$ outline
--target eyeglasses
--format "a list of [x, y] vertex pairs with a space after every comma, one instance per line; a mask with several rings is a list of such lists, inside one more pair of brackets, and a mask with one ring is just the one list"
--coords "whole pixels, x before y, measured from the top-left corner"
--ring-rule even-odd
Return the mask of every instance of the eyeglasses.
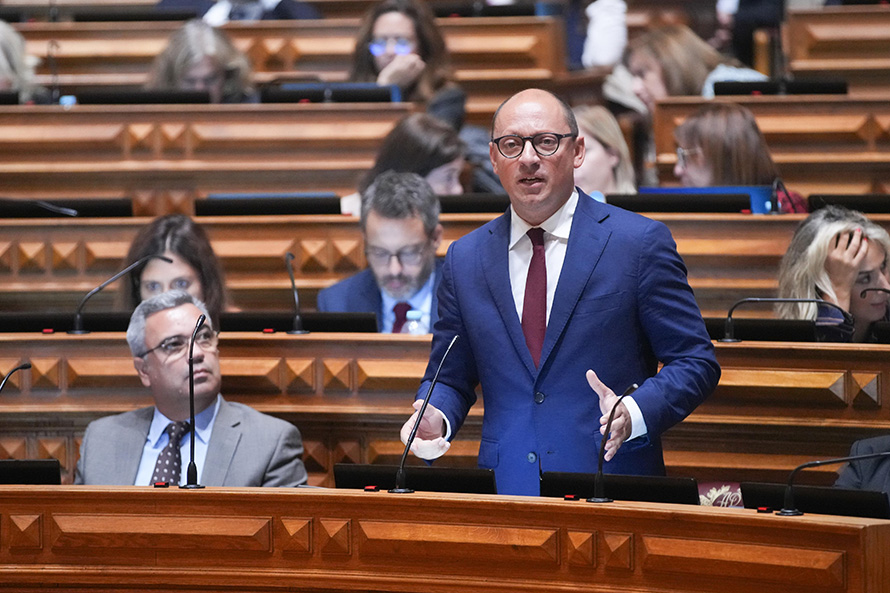
[[400, 55], [406, 55], [412, 53], [415, 49], [416, 43], [413, 39], [406, 37], [380, 37], [372, 39], [369, 43], [369, 51], [375, 57], [382, 56], [386, 51], [389, 44], [393, 43], [393, 53]]
[[529, 136], [507, 135], [492, 139], [491, 142], [495, 144], [502, 155], [506, 158], [517, 158], [523, 152], [526, 141], [530, 141], [536, 153], [540, 156], [549, 156], [554, 154], [559, 148], [561, 139], [566, 138], [576, 138], [578, 134], [560, 134], [548, 132], [544, 132]]
[[[139, 358], [143, 358], [153, 351], [160, 350], [164, 355], [166, 359], [173, 358], [180, 355], [185, 351], [189, 344], [190, 336], [177, 335], [166, 338], [159, 344], [140, 355]], [[218, 346], [218, 332], [206, 327], [200, 330], [196, 337], [195, 342], [202, 350], [211, 351], [215, 351]]]
[[371, 247], [366, 248], [365, 252], [366, 258], [371, 265], [380, 267], [389, 265], [391, 258], [395, 257], [402, 266], [413, 266], [421, 264], [429, 243], [418, 246], [405, 247], [394, 254], [381, 248]]
[[690, 155], [697, 154], [701, 152], [701, 147], [695, 147], [687, 149], [686, 148], [678, 147], [676, 152], [677, 156], [677, 162], [678, 166], [682, 168], [686, 168]]

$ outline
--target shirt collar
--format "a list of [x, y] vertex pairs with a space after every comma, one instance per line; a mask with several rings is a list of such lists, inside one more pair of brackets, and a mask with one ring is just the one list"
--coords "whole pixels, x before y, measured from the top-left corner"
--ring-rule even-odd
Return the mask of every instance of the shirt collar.
[[[567, 241], [570, 233], [573, 216], [580, 196], [575, 188], [567, 201], [550, 217], [539, 225], [547, 233], [560, 240]], [[511, 230], [509, 248], [513, 249], [516, 245], [526, 234], [533, 227], [520, 217], [511, 206]]]
[[[205, 444], [209, 442], [213, 424], [221, 402], [221, 396], [218, 394], [214, 404], [206, 408], [196, 415], [195, 420], [195, 424], [196, 436], [199, 441]], [[168, 418], [155, 407], [153, 417], [147, 439], [153, 448], [159, 448], [159, 442], [167, 427], [170, 423], [175, 421]]]

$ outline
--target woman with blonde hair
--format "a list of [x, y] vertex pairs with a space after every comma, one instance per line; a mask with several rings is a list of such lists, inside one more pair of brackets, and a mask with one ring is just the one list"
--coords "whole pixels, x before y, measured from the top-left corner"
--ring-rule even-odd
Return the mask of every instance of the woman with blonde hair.
[[651, 113], [657, 100], [672, 96], [701, 96], [711, 99], [714, 95], [713, 84], [718, 81], [743, 81], [766, 80], [766, 76], [761, 73], [744, 67], [736, 60], [723, 56], [684, 25], [670, 25], [652, 30], [632, 40], [625, 54], [625, 64], [633, 77], [633, 91]]
[[209, 91], [211, 103], [231, 103], [252, 102], [254, 98], [250, 82], [251, 68], [246, 56], [236, 49], [226, 34], [200, 20], [195, 19], [187, 22], [169, 38], [167, 47], [155, 60], [146, 87], [150, 89], [171, 89]]
[[596, 192], [603, 194], [621, 194], [636, 193], [633, 167], [626, 142], [619, 125], [612, 114], [603, 106], [581, 106], [573, 109], [579, 129], [579, 135], [584, 138], [586, 152], [584, 161], [581, 166], [575, 169], [575, 185], [587, 193]]
[[779, 317], [786, 319], [811, 319], [816, 321], [818, 338], [823, 341], [852, 342], [872, 341], [871, 326], [873, 322], [888, 319], [888, 296], [887, 255], [890, 251], [890, 236], [884, 228], [871, 221], [862, 213], [834, 205], [829, 205], [813, 213], [799, 225], [793, 236], [779, 269], [779, 298], [821, 299], [835, 306], [807, 303], [782, 303], [777, 306]]

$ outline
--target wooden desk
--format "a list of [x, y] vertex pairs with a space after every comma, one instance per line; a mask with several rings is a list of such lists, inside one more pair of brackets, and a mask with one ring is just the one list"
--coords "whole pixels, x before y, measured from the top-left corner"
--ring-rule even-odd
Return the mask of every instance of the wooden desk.
[[[439, 19], [438, 23], [451, 53], [455, 80], [468, 93], [467, 112], [470, 121], [487, 127], [496, 107], [512, 93], [530, 87], [558, 89], [584, 99], [596, 98], [604, 72], [569, 75], [566, 70], [564, 33], [561, 20], [550, 17], [488, 17], [479, 18]], [[75, 93], [80, 89], [99, 86], [138, 87], [145, 83], [152, 61], [164, 48], [171, 33], [182, 25], [176, 22], [74, 23], [36, 23], [15, 24], [26, 40], [28, 52], [43, 59], [36, 78], [43, 86], [52, 86], [54, 80], [51, 63], [57, 64], [57, 82], [64, 93]], [[279, 78], [316, 77], [330, 81], [346, 81], [359, 24], [359, 20], [339, 18], [309, 21], [269, 21], [228, 23], [224, 28], [235, 44], [251, 60], [257, 84]]]
[[767, 593], [887, 593], [889, 589], [887, 550], [890, 546], [890, 522], [814, 515], [787, 518], [745, 510], [618, 502], [605, 505], [521, 497], [374, 493], [314, 490], [247, 489], [163, 490], [140, 488], [4, 487], [0, 487], [0, 575], [0, 588], [25, 593], [48, 590], [169, 591], [173, 590], [265, 592], [292, 591], [490, 592], [494, 593], [629, 590], [656, 593], [686, 592]]
[[[364, 248], [356, 218], [337, 216], [279, 216], [211, 217], [196, 219], [208, 232], [216, 252], [222, 260], [234, 305], [243, 310], [289, 309], [292, 305], [289, 281], [282, 261], [288, 250], [296, 255], [295, 270], [304, 305], [312, 307], [319, 290], [364, 268]], [[73, 310], [84, 294], [120, 269], [131, 240], [149, 218], [126, 218], [118, 219], [87, 219], [7, 220], [0, 228], [0, 310], [45, 310], [50, 307]], [[737, 214], [655, 214], [650, 216], [665, 223], [670, 229], [688, 269], [689, 280], [705, 316], [723, 316], [735, 301], [749, 296], [775, 296], [778, 264], [802, 215], [756, 216]], [[445, 254], [448, 244], [493, 218], [493, 214], [448, 214], [441, 217], [446, 231], [439, 255]], [[90, 303], [89, 309], [94, 311], [111, 308], [118, 285], [111, 285]], [[742, 310], [741, 315], [771, 315], [769, 308]], [[875, 220], [890, 226], [890, 216], [874, 216]]]
[[134, 201], [134, 211], [142, 216], [177, 212], [193, 213], [193, 200], [213, 192], [323, 191], [346, 195], [353, 192], [359, 176], [372, 166], [380, 142], [399, 120], [413, 111], [412, 104], [165, 105], [75, 106], [68, 110], [58, 106], [0, 107], [0, 195], [11, 197], [131, 197]]
[[830, 78], [847, 80], [850, 95], [855, 98], [873, 98], [886, 100], [890, 93], [890, 10], [885, 6], [832, 6], [811, 10], [789, 10], [784, 29], [783, 42], [788, 58], [788, 67], [793, 76], [807, 78]]
[[[792, 468], [806, 461], [844, 456], [854, 440], [890, 431], [890, 346], [743, 342], [738, 344], [717, 344], [717, 355], [724, 372], [716, 392], [688, 418], [668, 431], [664, 438], [666, 464], [671, 475], [692, 476], [703, 482], [764, 481], [783, 482]], [[306, 464], [312, 485], [331, 485], [333, 464], [341, 462], [368, 463], [396, 463], [403, 449], [397, 433], [406, 419], [429, 356], [429, 337], [370, 334], [312, 334], [294, 337], [285, 334], [223, 333], [220, 346], [224, 396], [295, 423], [303, 432]], [[123, 334], [99, 333], [81, 336], [28, 334], [0, 334], [0, 375], [27, 359], [34, 368], [11, 377], [0, 399], [0, 458], [59, 458], [66, 480], [72, 480], [81, 436], [89, 420], [151, 404], [151, 397], [138, 380]], [[463, 467], [475, 467], [484, 405], [479, 400], [441, 464]], [[801, 483], [832, 484], [837, 467], [825, 467], [802, 472]]]
[[[845, 96], [802, 96], [736, 96], [719, 98], [715, 101], [740, 103], [753, 112], [787, 187], [806, 195], [810, 193], [890, 193], [890, 103], [885, 99], [852, 99]], [[654, 118], [655, 148], [660, 181], [668, 185], [678, 185], [672, 171], [676, 161], [676, 146], [672, 132], [684, 119], [709, 101], [695, 97], [677, 97], [658, 102]]]

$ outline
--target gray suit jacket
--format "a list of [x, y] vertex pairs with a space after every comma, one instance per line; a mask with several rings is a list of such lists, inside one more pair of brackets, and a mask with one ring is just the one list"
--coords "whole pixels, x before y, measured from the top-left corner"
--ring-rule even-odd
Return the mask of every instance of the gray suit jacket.
[[[297, 428], [288, 422], [260, 413], [245, 405], [222, 400], [211, 434], [204, 466], [199, 481], [204, 486], [272, 486], [291, 487], [306, 483], [307, 474], [301, 459], [303, 448], [300, 434]], [[100, 485], [133, 485], [136, 476], [155, 408], [149, 407], [99, 419], [90, 423], [85, 432], [76, 469], [75, 484]]]

